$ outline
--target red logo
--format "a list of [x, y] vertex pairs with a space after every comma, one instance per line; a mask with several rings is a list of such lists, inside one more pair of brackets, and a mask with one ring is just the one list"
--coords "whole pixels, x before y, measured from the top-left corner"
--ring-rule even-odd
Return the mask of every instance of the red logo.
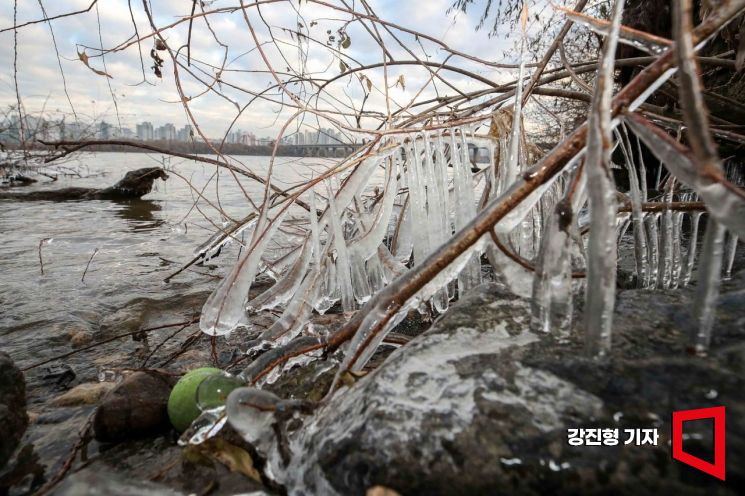
[[[725, 480], [726, 467], [725, 460], [726, 443], [725, 434], [725, 406], [714, 407], [673, 412], [672, 417], [672, 457], [680, 461], [721, 480]], [[683, 422], [688, 421], [714, 419], [714, 464], [683, 451]]]

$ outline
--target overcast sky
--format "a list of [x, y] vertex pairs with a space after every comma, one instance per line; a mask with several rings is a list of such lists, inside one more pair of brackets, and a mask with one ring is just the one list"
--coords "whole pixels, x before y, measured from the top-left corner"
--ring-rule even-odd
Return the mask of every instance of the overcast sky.
[[[152, 74], [150, 54], [154, 39], [149, 38], [141, 43], [145, 67], [145, 83], [137, 44], [106, 55], [104, 62], [95, 49], [122, 46], [135, 35], [126, 0], [99, 0], [98, 7], [87, 13], [52, 21], [59, 57], [55, 52], [49, 25], [43, 22], [18, 29], [18, 88], [26, 111], [72, 116], [72, 108], [82, 120], [102, 119], [131, 128], [144, 119], [159, 125], [169, 121], [180, 127], [189, 122], [174, 83], [173, 64], [166, 52], [159, 52], [164, 59], [162, 80]], [[181, 83], [193, 115], [208, 137], [220, 137], [238, 115], [234, 129], [239, 128], [264, 136], [275, 136], [291, 112], [276, 102], [253, 101], [240, 116], [237, 109], [251, 102], [253, 96], [237, 88], [259, 92], [271, 85], [270, 75], [251, 72], [266, 69], [245, 22], [241, 11], [211, 15], [208, 27], [202, 18], [194, 22], [191, 46], [195, 75], [209, 83], [216, 71], [207, 64], [219, 66], [225, 56], [228, 62], [223, 78], [226, 84], [216, 85], [225, 97], [205, 92], [205, 86], [181, 70]], [[481, 8], [467, 14], [446, 12], [452, 0], [370, 0], [379, 17], [429, 35], [458, 50], [497, 62], [512, 62], [514, 37], [491, 36], [484, 30], [476, 31]], [[299, 22], [305, 25], [312, 37], [324, 41], [353, 16], [313, 4], [292, 0], [292, 5], [284, 2], [262, 5], [263, 19], [274, 28], [280, 46], [262, 45], [276, 71], [285, 71], [288, 65], [298, 70], [302, 65], [294, 40], [283, 28], [296, 29]], [[43, 18], [41, 3], [49, 17], [89, 7], [91, 0], [18, 0], [17, 24]], [[381, 62], [381, 50], [359, 22], [347, 26], [352, 45], [344, 51], [349, 66]], [[430, 75], [424, 70], [402, 65], [388, 68], [389, 85], [404, 75], [407, 88], [396, 86], [389, 91], [394, 106], [407, 104], [427, 82]], [[0, 103], [5, 108], [16, 103], [13, 75], [13, 30], [0, 33], [0, 65]], [[330, 85], [327, 102], [316, 102], [322, 108], [359, 105], [364, 92], [356, 78], [345, 77]], [[310, 42], [305, 66], [315, 77], [327, 79], [340, 73], [339, 59], [322, 44]], [[189, 13], [191, 2], [183, 0], [152, 1], [156, 25], [161, 27], [175, 22]], [[441, 63], [447, 54], [434, 44], [394, 30], [395, 34], [421, 58]], [[509, 77], [507, 71], [487, 68], [456, 56], [447, 62], [499, 82]], [[376, 85], [366, 108], [385, 111], [382, 68], [363, 72]], [[173, 50], [185, 43], [189, 23], [183, 22], [162, 33]], [[140, 1], [133, 1], [135, 21], [141, 37], [151, 31]], [[13, 26], [13, 0], [4, 0], [0, 6], [0, 30]], [[485, 87], [450, 72], [447, 80], [464, 92]], [[271, 39], [255, 8], [250, 10], [249, 17], [262, 43]], [[396, 60], [412, 58], [387, 34], [386, 44]], [[77, 51], [88, 53], [91, 67], [110, 73], [112, 79], [96, 74], [79, 60]], [[240, 5], [240, 0], [217, 0], [204, 7], [209, 10]], [[419, 100], [436, 95], [431, 84], [418, 96]], [[210, 33], [210, 27], [228, 48], [227, 54]], [[439, 83], [439, 93], [452, 94], [452, 90]], [[363, 8], [347, 0], [357, 11]], [[65, 95], [62, 72], [70, 102]]]

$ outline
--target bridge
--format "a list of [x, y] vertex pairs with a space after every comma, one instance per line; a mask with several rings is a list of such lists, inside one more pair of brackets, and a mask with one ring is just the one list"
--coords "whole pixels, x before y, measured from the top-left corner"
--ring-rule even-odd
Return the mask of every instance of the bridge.
[[[360, 144], [348, 144], [338, 143], [336, 144], [293, 145], [280, 145], [278, 152], [282, 156], [315, 157], [342, 158], [348, 156], [364, 145]], [[483, 147], [479, 147], [472, 143], [468, 143], [470, 161], [474, 164], [480, 164], [489, 163], [489, 149]], [[445, 154], [449, 157], [449, 146]]]
[[279, 150], [280, 154], [286, 156], [318, 157], [341, 158], [345, 157], [351, 154], [362, 146], [362, 144], [352, 144], [339, 143], [335, 144], [322, 144], [300, 145], [280, 145]]

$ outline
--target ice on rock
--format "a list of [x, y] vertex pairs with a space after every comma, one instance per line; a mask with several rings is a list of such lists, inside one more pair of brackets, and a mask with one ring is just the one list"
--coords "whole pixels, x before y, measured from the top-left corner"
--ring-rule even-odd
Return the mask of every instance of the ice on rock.
[[205, 410], [192, 423], [186, 431], [179, 437], [178, 444], [182, 446], [190, 445], [198, 445], [218, 434], [222, 429], [227, 421], [225, 407], [222, 406], [211, 409]]
[[260, 453], [265, 456], [272, 450], [275, 437], [273, 426], [275, 422], [275, 411], [281, 399], [271, 392], [251, 387], [244, 387], [232, 391], [228, 397], [226, 407], [228, 421], [233, 428]]

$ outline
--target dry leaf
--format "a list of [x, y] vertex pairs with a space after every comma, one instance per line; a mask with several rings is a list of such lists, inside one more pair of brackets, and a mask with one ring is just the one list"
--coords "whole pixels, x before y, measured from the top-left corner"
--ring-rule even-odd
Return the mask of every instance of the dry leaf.
[[261, 483], [261, 476], [254, 466], [253, 461], [249, 453], [243, 449], [221, 438], [212, 438], [199, 446], [202, 448], [201, 453], [222, 464], [232, 471], [241, 473], [254, 480]]
[[399, 86], [400, 84], [400, 86], [404, 91], [405, 89], [405, 78], [403, 74], [401, 74], [398, 78], [396, 84], [394, 85]]
[[345, 49], [348, 49], [351, 45], [351, 37], [350, 37], [346, 34], [344, 34], [344, 37], [341, 43], [341, 47]]
[[108, 77], [113, 79], [113, 77], [105, 72], [94, 68], [89, 65], [89, 59], [85, 51], [81, 52], [78, 52], [78, 56], [81, 61], [90, 69], [95, 73], [99, 75]]
[[364, 74], [360, 74], [359, 78], [361, 83], [362, 83], [366, 84], [367, 90], [369, 93], [372, 89], [372, 81]]

